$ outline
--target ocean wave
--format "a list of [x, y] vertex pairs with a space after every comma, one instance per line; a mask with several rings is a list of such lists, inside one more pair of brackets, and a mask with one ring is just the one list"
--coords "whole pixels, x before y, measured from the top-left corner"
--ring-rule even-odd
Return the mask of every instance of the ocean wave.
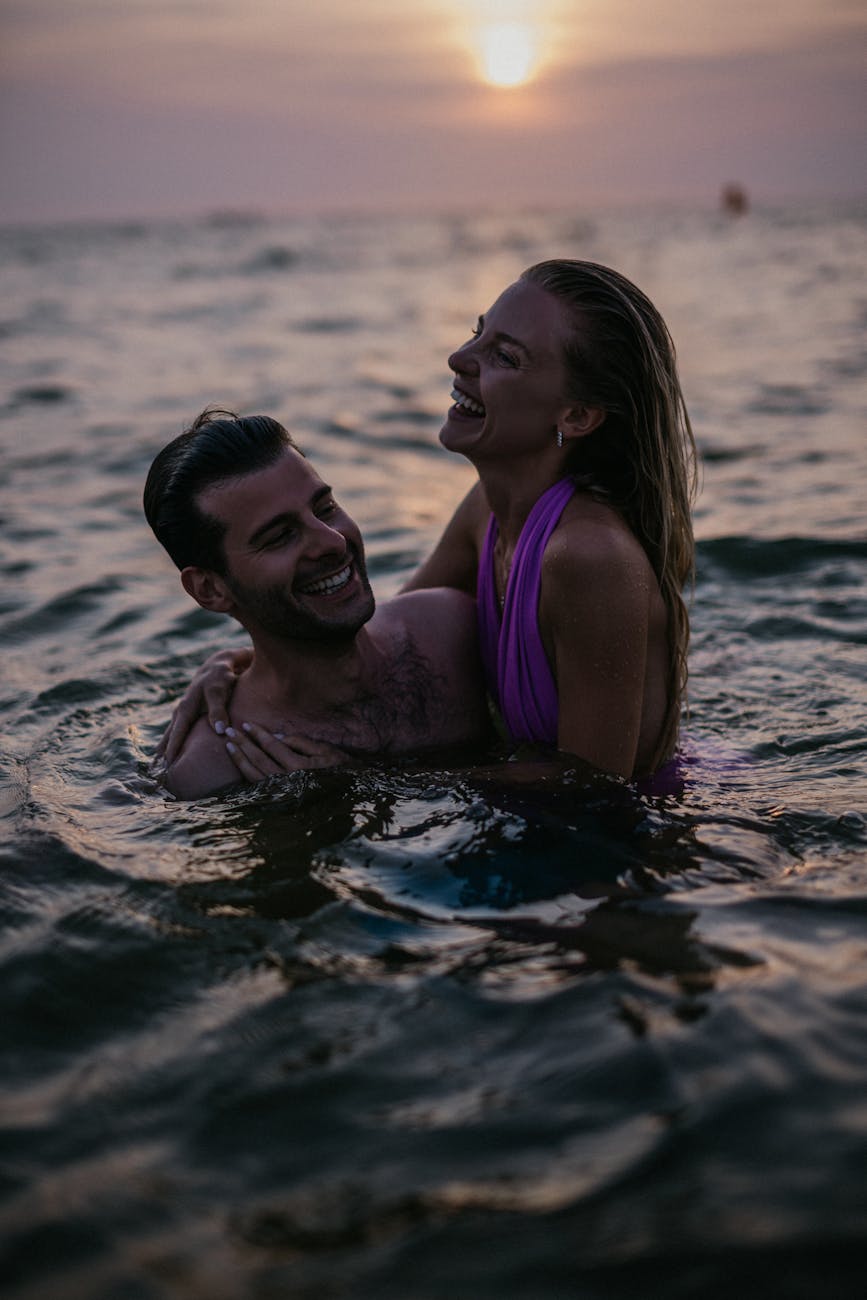
[[698, 540], [697, 550], [699, 571], [723, 571], [735, 576], [780, 577], [808, 572], [829, 563], [854, 561], [861, 562], [867, 558], [867, 538], [838, 539], [792, 535], [784, 537], [768, 539], [745, 536], [731, 536]]
[[14, 410], [27, 405], [51, 406], [74, 401], [76, 397], [76, 392], [71, 386], [55, 383], [40, 383], [17, 388], [11, 393], [6, 409]]
[[763, 384], [758, 393], [747, 405], [747, 409], [751, 414], [793, 416], [817, 416], [826, 414], [833, 409], [832, 395], [824, 393], [815, 385], [781, 384]]

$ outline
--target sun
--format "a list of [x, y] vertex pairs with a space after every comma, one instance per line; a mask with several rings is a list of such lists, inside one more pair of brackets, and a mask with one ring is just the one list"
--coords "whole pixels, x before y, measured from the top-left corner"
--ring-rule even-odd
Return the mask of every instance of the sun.
[[531, 76], [535, 69], [536, 57], [536, 43], [533, 31], [529, 24], [517, 22], [501, 22], [485, 26], [480, 33], [481, 60], [484, 79], [491, 85], [501, 87], [514, 87], [524, 84]]

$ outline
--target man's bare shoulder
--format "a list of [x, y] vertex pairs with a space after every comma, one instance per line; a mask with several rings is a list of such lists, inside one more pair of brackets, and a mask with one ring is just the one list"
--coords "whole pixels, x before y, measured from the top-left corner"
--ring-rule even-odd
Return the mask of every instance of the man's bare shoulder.
[[207, 718], [202, 716], [194, 725], [179, 755], [162, 777], [163, 783], [176, 798], [187, 800], [206, 797], [241, 783], [240, 773], [226, 751], [225, 741], [212, 730]]

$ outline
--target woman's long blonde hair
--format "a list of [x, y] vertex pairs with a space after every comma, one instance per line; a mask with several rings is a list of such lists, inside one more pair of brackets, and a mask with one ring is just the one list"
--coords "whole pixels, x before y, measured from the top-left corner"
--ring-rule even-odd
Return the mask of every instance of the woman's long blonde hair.
[[591, 434], [574, 442], [568, 468], [583, 488], [601, 495], [620, 511], [645, 550], [656, 575], [667, 611], [670, 664], [667, 712], [653, 766], [674, 752], [686, 693], [689, 617], [683, 591], [694, 575], [694, 542], [691, 512], [697, 481], [696, 447], [677, 372], [675, 347], [663, 318], [643, 292], [618, 272], [594, 263], [559, 258], [532, 266], [520, 277], [552, 293], [569, 307], [575, 326], [565, 357], [574, 399], [606, 410], [606, 420]]

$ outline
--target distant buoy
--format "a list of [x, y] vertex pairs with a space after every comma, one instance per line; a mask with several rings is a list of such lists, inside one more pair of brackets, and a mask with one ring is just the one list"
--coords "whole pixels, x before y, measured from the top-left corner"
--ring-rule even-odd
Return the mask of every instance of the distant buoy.
[[741, 215], [747, 212], [749, 204], [746, 190], [739, 183], [729, 182], [722, 187], [721, 196], [721, 206], [723, 210], [733, 215]]

